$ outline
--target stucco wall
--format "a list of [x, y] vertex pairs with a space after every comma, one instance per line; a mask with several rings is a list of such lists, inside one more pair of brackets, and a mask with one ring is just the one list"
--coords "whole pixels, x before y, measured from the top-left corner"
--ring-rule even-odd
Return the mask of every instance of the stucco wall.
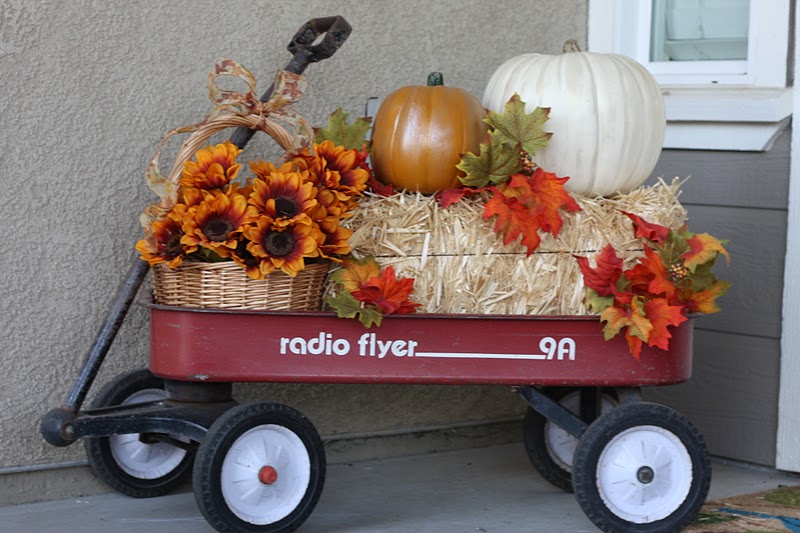
[[[297, 28], [309, 18], [342, 14], [355, 30], [342, 49], [333, 57], [308, 69], [311, 88], [299, 109], [316, 125], [340, 104], [347, 112], [360, 113], [368, 96], [384, 95], [399, 86], [422, 83], [428, 71], [441, 70], [448, 85], [463, 87], [479, 96], [491, 72], [506, 58], [524, 52], [556, 53], [568, 37], [585, 43], [586, 1], [578, 0], [325, 1], [102, 0], [0, 0], [0, 181], [0, 227], [4, 228], [0, 258], [0, 356], [3, 371], [0, 375], [0, 473], [18, 484], [27, 467], [82, 460], [80, 445], [58, 450], [45, 444], [38, 433], [38, 418], [64, 399], [120, 281], [134, 257], [133, 244], [139, 237], [138, 214], [154, 198], [144, 186], [143, 171], [159, 139], [170, 128], [198, 121], [209, 110], [205, 78], [216, 57], [228, 55], [249, 66], [265, 89], [276, 69], [290, 59], [285, 47]], [[361, 432], [495, 419], [519, 415], [521, 402], [501, 388], [394, 386], [293, 386], [240, 388], [237, 396], [276, 398], [296, 405], [316, 422], [322, 434]], [[97, 381], [102, 383], [118, 372], [147, 364], [147, 318], [140, 308], [132, 310]], [[249, 146], [247, 156], [270, 151], [270, 144], [261, 139]], [[76, 494], [82, 490], [80, 474], [71, 483]], [[30, 499], [50, 496], [45, 486]]]

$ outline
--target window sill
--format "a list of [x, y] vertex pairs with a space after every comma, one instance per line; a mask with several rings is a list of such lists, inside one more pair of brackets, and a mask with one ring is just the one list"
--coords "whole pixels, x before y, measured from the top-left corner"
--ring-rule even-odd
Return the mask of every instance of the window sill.
[[792, 113], [793, 97], [791, 88], [707, 87], [664, 86], [663, 91], [667, 121], [664, 148], [707, 150], [768, 151], [774, 140], [786, 126]]

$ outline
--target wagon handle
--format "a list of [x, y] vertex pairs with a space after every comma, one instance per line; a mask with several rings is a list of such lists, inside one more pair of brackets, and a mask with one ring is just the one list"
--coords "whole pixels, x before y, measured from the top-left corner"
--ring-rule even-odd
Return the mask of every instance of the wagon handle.
[[[296, 74], [302, 74], [310, 63], [317, 62], [330, 57], [339, 49], [351, 33], [352, 28], [346, 20], [340, 16], [311, 19], [298, 30], [287, 47], [288, 52], [292, 53], [292, 58], [283, 70]], [[230, 141], [240, 149], [244, 147], [254, 134], [255, 130], [248, 127], [239, 127], [231, 136]], [[267, 102], [272, 94], [275, 85], [271, 85], [260, 98], [260, 102]]]
[[[86, 355], [83, 365], [66, 399], [62, 405], [49, 411], [40, 421], [40, 432], [49, 444], [61, 447], [71, 445], [76, 439], [71, 423], [76, 417], [123, 322], [149, 270], [149, 263], [137, 258], [120, 284], [111, 306], [91, 347]], [[284, 70], [300, 75], [309, 64], [331, 57], [350, 35], [352, 28], [342, 16], [311, 19], [297, 31], [286, 49], [294, 55]], [[241, 149], [249, 142], [256, 130], [244, 126], [237, 129], [229, 140]], [[275, 87], [270, 86], [261, 98], [262, 103], [268, 101]]]

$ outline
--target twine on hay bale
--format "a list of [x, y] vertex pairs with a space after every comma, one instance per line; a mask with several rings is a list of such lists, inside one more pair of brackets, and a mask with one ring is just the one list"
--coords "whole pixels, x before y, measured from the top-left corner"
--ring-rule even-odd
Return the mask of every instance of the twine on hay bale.
[[642, 254], [642, 243], [633, 237], [631, 221], [619, 211], [632, 212], [649, 221], [676, 229], [685, 223], [686, 213], [678, 200], [681, 181], [675, 178], [670, 185], [663, 181], [613, 198], [592, 198], [573, 195], [582, 209], [579, 213], [562, 211], [564, 223], [557, 239], [544, 232], [539, 248], [528, 257], [524, 247], [515, 242], [505, 246], [493, 230], [494, 219], [483, 220], [483, 198], [466, 198], [444, 210], [432, 196], [406, 193], [387, 197], [370, 195], [363, 199], [346, 226], [355, 230], [349, 241], [356, 256], [374, 255], [382, 266], [393, 265], [397, 275], [415, 278], [413, 300], [422, 304], [418, 312], [443, 313], [568, 315], [588, 313], [583, 304], [584, 290], [580, 271], [573, 255], [593, 255], [610, 242], [626, 261], [626, 266]]

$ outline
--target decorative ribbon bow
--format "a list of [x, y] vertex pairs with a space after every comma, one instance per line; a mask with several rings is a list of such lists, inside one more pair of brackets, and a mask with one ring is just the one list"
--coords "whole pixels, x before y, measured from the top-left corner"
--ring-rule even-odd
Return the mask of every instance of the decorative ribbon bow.
[[[208, 78], [209, 97], [215, 106], [205, 120], [211, 119], [221, 114], [228, 113], [245, 116], [254, 114], [270, 120], [286, 123], [293, 127], [296, 133], [295, 148], [301, 148], [308, 145], [313, 137], [313, 130], [306, 120], [290, 106], [299, 102], [308, 85], [304, 76], [281, 70], [277, 71], [273, 84], [273, 90], [267, 102], [260, 102], [257, 96], [255, 78], [247, 68], [232, 59], [220, 58], [216, 63]], [[217, 81], [223, 77], [233, 77], [244, 82], [248, 90], [243, 93], [220, 88]]]
[[[202, 122], [170, 130], [161, 141], [147, 168], [145, 177], [148, 187], [161, 198], [160, 203], [149, 206], [139, 218], [149, 237], [153, 220], [162, 220], [177, 201], [179, 180], [182, 167], [213, 134], [225, 128], [243, 126], [262, 130], [270, 134], [286, 151], [297, 151], [312, 144], [313, 138], [313, 129], [305, 119], [290, 106], [300, 100], [307, 86], [307, 82], [303, 76], [278, 69], [274, 80], [272, 93], [266, 102], [261, 102], [256, 95], [256, 84], [254, 76], [246, 67], [229, 58], [219, 58], [209, 75], [208, 84], [210, 99], [215, 105]], [[162, 149], [171, 136], [183, 133], [191, 133], [190, 137], [181, 145], [171, 171], [167, 177], [162, 176], [159, 167], [159, 158]], [[217, 84], [221, 77], [233, 77], [244, 82], [247, 88], [244, 93], [223, 89]], [[294, 135], [290, 135], [279, 123], [287, 124], [294, 129]]]

